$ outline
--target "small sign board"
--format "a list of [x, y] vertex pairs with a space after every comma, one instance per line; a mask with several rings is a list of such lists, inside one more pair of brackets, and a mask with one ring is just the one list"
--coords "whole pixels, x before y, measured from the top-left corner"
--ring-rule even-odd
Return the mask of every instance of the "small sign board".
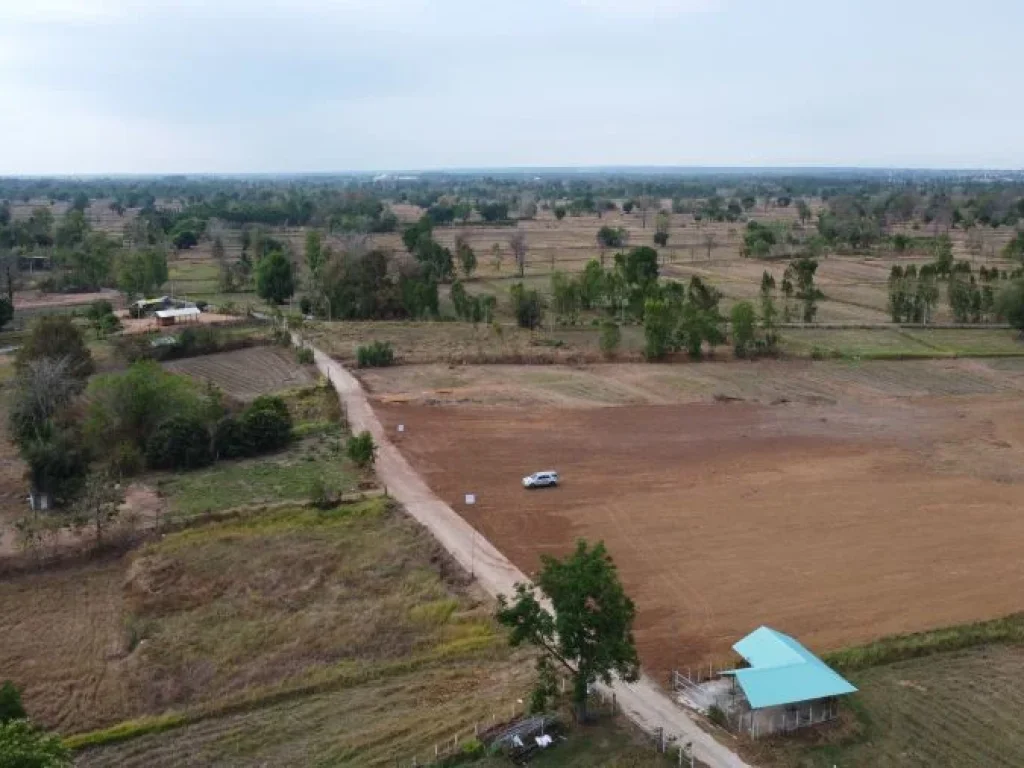
[[476, 494], [465, 494], [465, 501], [466, 505], [474, 505], [476, 501]]
[[404, 433], [405, 429], [405, 425], [400, 423], [397, 427], [397, 431], [400, 433]]

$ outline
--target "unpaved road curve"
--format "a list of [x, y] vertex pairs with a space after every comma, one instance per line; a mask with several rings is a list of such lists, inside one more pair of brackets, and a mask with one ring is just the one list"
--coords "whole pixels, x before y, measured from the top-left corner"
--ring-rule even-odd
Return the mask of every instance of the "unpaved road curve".
[[[396, 498], [414, 518], [427, 528], [445, 548], [492, 595], [513, 594], [515, 582], [527, 582], [525, 575], [449, 506], [436, 496], [390, 441], [358, 381], [338, 363], [314, 347], [315, 364], [322, 374], [328, 377], [341, 398], [352, 431], [369, 430], [378, 446], [376, 472], [390, 494]], [[680, 744], [692, 742], [696, 758], [714, 768], [749, 768], [748, 764], [705, 732], [644, 675], [634, 684], [617, 683], [609, 687], [625, 715], [650, 732], [663, 727], [667, 737], [675, 737]]]

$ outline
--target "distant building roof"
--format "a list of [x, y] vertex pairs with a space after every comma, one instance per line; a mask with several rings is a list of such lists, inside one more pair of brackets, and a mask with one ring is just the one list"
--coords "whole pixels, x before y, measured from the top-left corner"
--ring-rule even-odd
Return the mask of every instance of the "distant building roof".
[[181, 308], [161, 310], [156, 311], [155, 314], [158, 318], [168, 318], [189, 317], [198, 316], [202, 312], [196, 307], [184, 307], [186, 308]]
[[750, 664], [750, 668], [725, 672], [735, 676], [752, 708], [756, 709], [796, 703], [852, 693], [857, 689], [794, 639], [778, 631], [763, 626], [733, 645], [734, 650]]

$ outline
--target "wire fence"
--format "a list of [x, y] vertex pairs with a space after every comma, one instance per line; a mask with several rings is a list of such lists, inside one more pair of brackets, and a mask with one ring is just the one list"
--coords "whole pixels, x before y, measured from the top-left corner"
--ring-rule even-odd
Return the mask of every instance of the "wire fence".
[[[528, 704], [519, 698], [508, 701], [507, 706], [497, 705], [489, 715], [468, 726], [455, 730], [451, 737], [395, 762], [395, 768], [436, 768], [454, 764], [459, 760], [491, 751], [506, 755], [514, 764], [524, 764], [536, 753], [555, 746], [566, 738], [566, 725], [560, 716], [552, 713], [528, 714]], [[654, 752], [665, 755], [666, 763], [693, 768], [703, 768], [704, 764], [694, 758], [692, 744], [666, 734], [662, 727], [651, 731], [635, 723], [636, 730], [644, 737], [644, 741]], [[589, 695], [586, 709], [588, 720], [613, 720], [621, 713], [615, 693], [596, 688]], [[566, 679], [560, 677], [559, 694], [563, 701], [570, 684]]]

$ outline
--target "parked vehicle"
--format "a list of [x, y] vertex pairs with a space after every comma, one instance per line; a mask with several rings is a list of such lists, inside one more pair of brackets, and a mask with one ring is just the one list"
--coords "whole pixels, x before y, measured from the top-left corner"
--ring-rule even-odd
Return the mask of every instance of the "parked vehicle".
[[537, 472], [523, 478], [522, 482], [524, 487], [528, 489], [536, 488], [551, 487], [557, 486], [559, 482], [559, 477], [557, 472], [553, 471]]

